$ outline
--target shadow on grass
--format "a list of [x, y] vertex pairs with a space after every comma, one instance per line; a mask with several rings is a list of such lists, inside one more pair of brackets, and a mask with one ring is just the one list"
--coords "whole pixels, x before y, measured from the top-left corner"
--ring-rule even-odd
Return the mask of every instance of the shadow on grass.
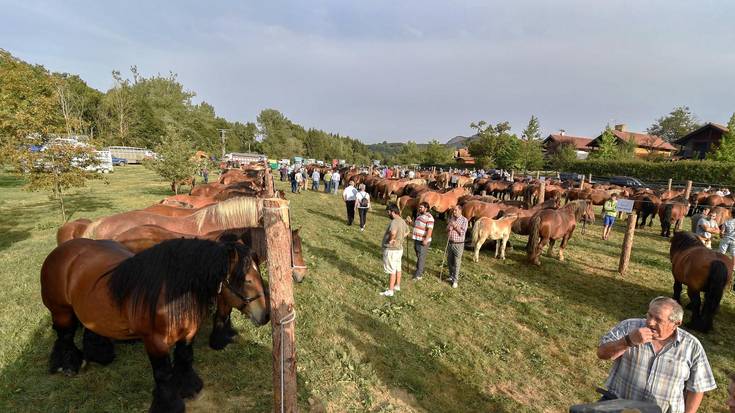
[[[309, 251], [313, 251], [318, 256], [323, 257], [324, 260], [333, 264], [340, 273], [348, 275], [361, 281], [368, 285], [375, 286], [376, 288], [380, 288], [384, 287], [386, 277], [381, 278], [378, 274], [373, 274], [365, 270], [364, 268], [350, 262], [337, 255], [334, 250], [327, 248], [319, 247], [315, 245], [304, 242]], [[378, 254], [376, 254], [374, 259], [372, 256], [365, 256], [365, 259], [371, 260], [375, 259], [379, 260], [380, 259]]]
[[[403, 402], [415, 409], [435, 412], [464, 411], [489, 412], [508, 412], [521, 410], [519, 405], [508, 399], [498, 400], [482, 391], [467, 378], [458, 376], [440, 360], [430, 355], [430, 350], [407, 340], [390, 325], [348, 307], [344, 310], [355, 331], [340, 328], [339, 333], [360, 351], [365, 359], [383, 382], [391, 389], [399, 388], [403, 390], [392, 396], [401, 398]], [[361, 333], [373, 338], [367, 340], [357, 335]]]
[[[104, 366], [94, 363], [87, 364], [75, 377], [67, 377], [61, 374], [48, 374], [48, 359], [56, 336], [52, 331], [49, 316], [44, 316], [29, 338], [20, 356], [0, 371], [0, 411], [6, 412], [23, 411], [70, 411], [89, 412], [112, 411], [146, 411], [152, 399], [151, 391], [154, 385], [152, 371], [141, 340], [115, 343], [116, 358], [110, 365]], [[211, 327], [209, 323], [201, 328], [194, 342], [194, 367], [204, 382], [204, 389], [195, 401], [187, 401], [187, 409], [196, 411], [253, 412], [271, 412], [273, 404], [272, 356], [271, 348], [250, 340], [244, 332], [224, 350], [216, 351], [209, 348], [207, 344]], [[298, 403], [303, 407], [308, 405], [312, 395], [303, 377], [297, 376], [299, 392]], [[76, 346], [81, 349], [81, 329], [77, 329]]]
[[68, 196], [65, 200], [65, 205], [67, 212], [67, 222], [81, 217], [78, 214], [94, 212], [100, 209], [110, 209], [116, 206], [115, 205], [111, 198], [98, 194], [90, 194], [85, 193]]
[[0, 177], [0, 188], [17, 188], [22, 186], [25, 184], [25, 180], [17, 175], [9, 174], [2, 174]]
[[[166, 187], [162, 186], [153, 187], [147, 186], [149, 187], [142, 188], [141, 191], [142, 193], [150, 195], [154, 195], [163, 197], [167, 197], [177, 195], [172, 191], [171, 191], [170, 187]], [[183, 187], [179, 192], [179, 194], [188, 195], [190, 191], [190, 187]]]

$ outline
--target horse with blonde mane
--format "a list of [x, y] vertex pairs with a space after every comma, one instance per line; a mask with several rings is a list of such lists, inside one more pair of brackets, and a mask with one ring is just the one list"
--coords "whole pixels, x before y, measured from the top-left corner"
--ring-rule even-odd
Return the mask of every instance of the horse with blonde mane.
[[486, 217], [480, 217], [474, 224], [472, 231], [472, 240], [474, 247], [474, 261], [478, 263], [480, 250], [487, 239], [496, 240], [496, 246], [495, 259], [500, 255], [500, 259], [505, 260], [505, 255], [506, 245], [510, 235], [513, 222], [519, 217], [514, 214], [510, 214], [497, 219], [493, 219]]

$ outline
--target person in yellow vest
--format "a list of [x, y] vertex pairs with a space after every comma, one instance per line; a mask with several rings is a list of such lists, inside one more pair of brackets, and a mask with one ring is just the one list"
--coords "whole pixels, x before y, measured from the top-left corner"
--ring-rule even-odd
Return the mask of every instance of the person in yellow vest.
[[610, 199], [607, 200], [603, 205], [602, 211], [604, 228], [603, 229], [602, 239], [607, 240], [615, 220], [617, 212], [617, 194], [612, 194]]

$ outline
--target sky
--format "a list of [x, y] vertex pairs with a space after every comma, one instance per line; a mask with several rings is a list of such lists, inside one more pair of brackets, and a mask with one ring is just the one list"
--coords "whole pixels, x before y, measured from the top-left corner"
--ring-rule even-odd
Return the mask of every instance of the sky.
[[141, 2], [0, 0], [0, 46], [25, 61], [46, 66], [51, 71], [77, 73], [91, 86], [104, 91], [112, 86], [111, 71], [136, 65], [143, 75], [176, 73], [184, 86], [215, 107], [217, 114], [233, 121], [254, 121], [261, 109], [276, 108], [297, 124], [355, 137], [366, 143], [439, 140], [445, 142], [455, 135], [471, 135], [470, 122], [510, 122], [515, 133], [521, 133], [532, 114], [538, 117], [544, 135], [563, 129], [570, 135], [595, 136], [607, 125], [625, 123], [629, 130], [642, 131], [677, 106], [688, 105], [702, 122], [727, 123], [735, 108], [735, 1], [683, 0], [415, 1], [151, 1]]

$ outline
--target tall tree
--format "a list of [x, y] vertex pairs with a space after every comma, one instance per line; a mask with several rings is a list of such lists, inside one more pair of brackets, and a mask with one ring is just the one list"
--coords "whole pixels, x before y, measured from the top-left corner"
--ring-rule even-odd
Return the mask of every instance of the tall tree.
[[197, 164], [193, 157], [195, 151], [192, 143], [181, 136], [181, 132], [170, 126], [160, 144], [155, 147], [155, 151], [159, 156], [158, 158], [147, 162], [146, 166], [153, 170], [166, 180], [171, 182], [174, 192], [178, 194], [179, 182], [192, 176], [196, 172]]
[[526, 127], [522, 132], [521, 141], [518, 146], [518, 166], [525, 171], [540, 169], [543, 165], [543, 150], [541, 140], [540, 126], [537, 118], [532, 115]]
[[435, 139], [435, 140], [430, 141], [423, 151], [423, 164], [428, 165], [445, 165], [453, 162], [453, 151], [449, 148]]
[[523, 131], [521, 137], [524, 141], [540, 140], [541, 138], [540, 126], [537, 118], [533, 115], [532, 115], [526, 127]]
[[647, 132], [652, 135], [656, 135], [669, 142], [674, 141], [682, 137], [700, 127], [695, 116], [692, 113], [689, 107], [685, 106], [677, 106], [667, 115], [659, 118], [648, 128]]
[[288, 158], [298, 155], [303, 155], [304, 150], [303, 143], [295, 137], [292, 128], [292, 123], [281, 113], [274, 109], [265, 109], [258, 115], [257, 120], [259, 132], [263, 137], [261, 145], [264, 151], [269, 157], [282, 158]]
[[613, 134], [612, 130], [608, 125], [602, 133], [597, 149], [590, 153], [589, 157], [593, 159], [612, 160], [617, 158], [619, 153], [616, 136]]
[[731, 117], [728, 123], [728, 132], [723, 135], [717, 148], [711, 157], [714, 160], [725, 162], [735, 162], [735, 112]]
[[479, 165], [484, 168], [495, 167], [506, 169], [519, 168], [519, 139], [514, 135], [510, 134], [511, 125], [507, 122], [500, 122], [494, 126], [484, 121], [480, 121], [469, 126], [477, 130], [478, 138], [471, 141], [468, 146], [469, 151]]

